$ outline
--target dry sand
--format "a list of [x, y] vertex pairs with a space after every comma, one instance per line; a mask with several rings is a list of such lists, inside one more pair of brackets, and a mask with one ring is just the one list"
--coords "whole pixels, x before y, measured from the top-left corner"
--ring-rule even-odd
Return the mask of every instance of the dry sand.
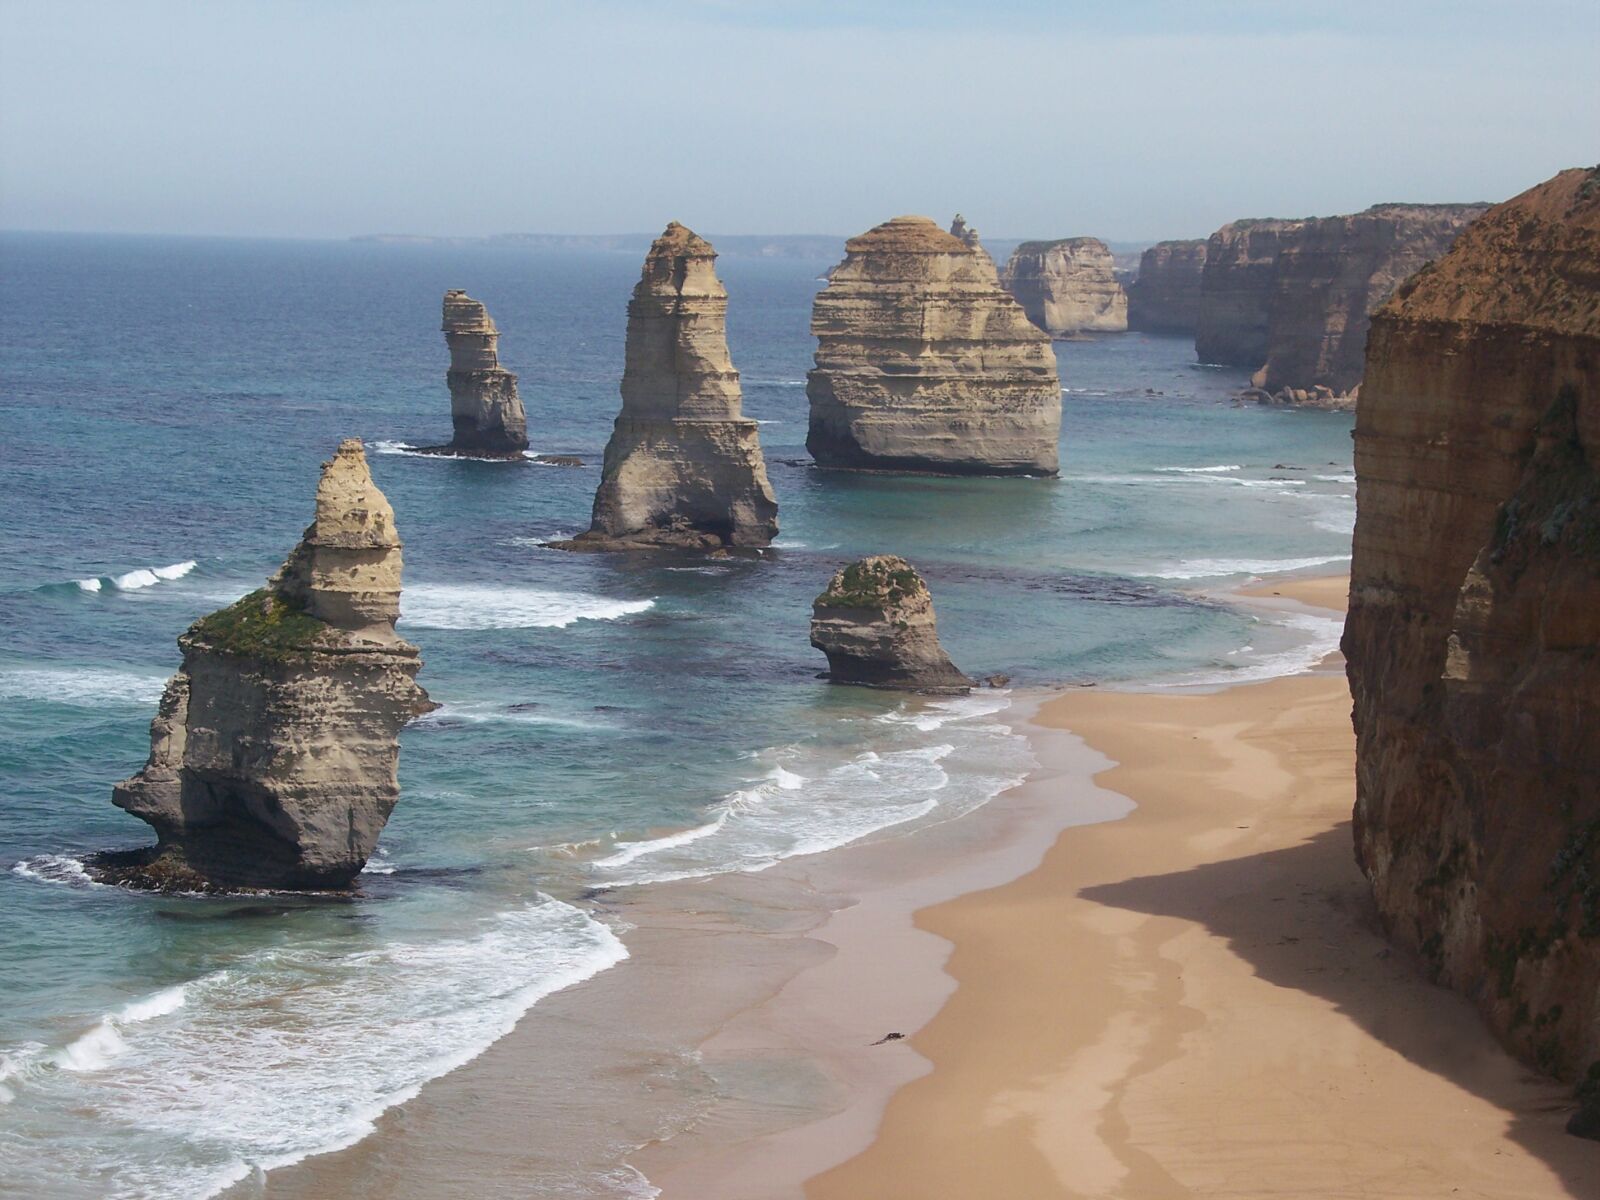
[[[911, 1042], [934, 1069], [895, 1093], [869, 1150], [806, 1185], [810, 1200], [1030, 1200], [1037, 1197], [1485, 1197], [1600, 1197], [1600, 1147], [1562, 1133], [1570, 1090], [1527, 1072], [1498, 1048], [1466, 1001], [1426, 982], [1413, 962], [1381, 940], [1350, 847], [1353, 742], [1343, 673], [1322, 672], [1204, 695], [1074, 693], [1046, 704], [1038, 723], [1071, 730], [1118, 764], [1096, 778], [1140, 805], [1127, 819], [1066, 829], [1039, 869], [1009, 884], [920, 911], [917, 925], [951, 941], [955, 994]], [[1342, 609], [1344, 579], [1269, 585], [1257, 593]]]

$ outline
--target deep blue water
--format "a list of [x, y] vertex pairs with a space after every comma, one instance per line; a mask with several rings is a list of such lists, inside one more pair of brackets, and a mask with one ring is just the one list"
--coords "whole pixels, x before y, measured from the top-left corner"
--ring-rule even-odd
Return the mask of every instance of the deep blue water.
[[[260, 241], [0, 236], [0, 908], [0, 1186], [33, 1195], [187, 1196], [361, 1132], [386, 1103], [485, 1046], [542, 995], [617, 960], [627, 939], [584, 902], [584, 888], [760, 866], [980, 804], [1029, 768], [995, 693], [929, 710], [820, 682], [806, 635], [810, 601], [840, 562], [867, 552], [903, 553], [929, 578], [950, 654], [970, 673], [1008, 672], [1019, 683], [1250, 678], [1306, 661], [1332, 634], [1324, 624], [1274, 630], [1199, 593], [1258, 573], [1342, 562], [1354, 513], [1347, 416], [1231, 406], [1242, 373], [1196, 365], [1187, 341], [1133, 334], [1059, 344], [1065, 405], [1061, 480], [967, 480], [825, 474], [806, 466], [804, 375], [810, 364], [809, 308], [827, 261], [728, 259], [718, 265], [730, 293], [729, 340], [781, 504], [779, 549], [761, 561], [645, 561], [544, 551], [538, 542], [584, 528], [599, 469], [433, 460], [399, 452], [449, 435], [440, 294], [458, 286], [485, 302], [501, 330], [501, 361], [519, 374], [534, 449], [598, 460], [616, 410], [626, 303], [640, 264], [628, 254]], [[347, 435], [361, 436], [405, 538], [404, 633], [424, 650], [423, 683], [444, 708], [404, 733], [400, 801], [362, 901], [332, 905], [150, 899], [86, 884], [74, 866], [86, 850], [144, 842], [143, 826], [110, 806], [110, 785], [143, 763], [150, 715], [187, 623], [262, 583], [308, 523], [319, 462]]]

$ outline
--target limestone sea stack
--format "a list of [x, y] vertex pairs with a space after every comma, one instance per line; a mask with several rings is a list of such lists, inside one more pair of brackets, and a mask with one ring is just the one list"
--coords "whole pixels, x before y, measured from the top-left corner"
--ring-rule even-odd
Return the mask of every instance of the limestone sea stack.
[[902, 557], [882, 555], [863, 559], [837, 571], [826, 590], [814, 602], [810, 636], [812, 646], [826, 653], [832, 682], [938, 693], [966, 693], [973, 682], [955, 667], [939, 642], [931, 596], [919, 573]]
[[1163, 241], [1144, 250], [1137, 278], [1128, 288], [1128, 325], [1130, 329], [1161, 333], [1194, 333], [1198, 324], [1201, 282], [1208, 246], [1206, 239]]
[[1195, 332], [1195, 351], [1199, 362], [1259, 369], [1266, 360], [1270, 309], [1275, 284], [1278, 255], [1304, 225], [1302, 221], [1271, 219], [1244, 219], [1223, 226], [1209, 237], [1202, 271], [1200, 305]]
[[1544, 1070], [1572, 1080], [1600, 1064], [1600, 168], [1569, 170], [1488, 212], [1461, 234], [1448, 254], [1404, 283], [1372, 320], [1354, 434], [1358, 495], [1349, 615], [1344, 638], [1357, 738], [1356, 852], [1390, 934], [1419, 953], [1436, 979], [1471, 996], [1512, 1049]]
[[1053, 337], [1094, 332], [1122, 332], [1128, 329], [1128, 296], [1116, 276], [1114, 258], [1105, 243], [1089, 236], [1047, 241], [1024, 242], [1014, 250], [1001, 277], [1005, 287], [1016, 297], [1032, 323]]
[[499, 365], [497, 346], [499, 334], [484, 305], [459, 290], [448, 290], [443, 299], [443, 329], [451, 358], [447, 379], [451, 400], [453, 438], [447, 446], [426, 448], [429, 453], [488, 458], [518, 458], [528, 446], [525, 412], [517, 390], [517, 376]]
[[1054, 355], [1047, 336], [1035, 328], [1001, 284], [989, 255], [923, 217], [903, 215], [852, 239], [813, 306], [812, 331], [818, 340], [815, 364], [806, 381], [811, 414], [806, 446], [820, 467], [985, 475], [1056, 474], [1062, 400]]
[[1370, 313], [1383, 303], [1406, 278], [1445, 252], [1464, 228], [1487, 210], [1485, 205], [1387, 205], [1377, 205], [1354, 215], [1305, 220], [1279, 252], [1268, 307], [1268, 331], [1263, 368], [1252, 383], [1268, 391], [1329, 389], [1336, 395], [1348, 395], [1361, 384]]
[[767, 546], [778, 532], [777, 502], [766, 472], [755, 421], [743, 417], [739, 378], [728, 352], [725, 330], [728, 296], [714, 269], [715, 251], [709, 242], [673, 221], [651, 247], [629, 305], [621, 409], [605, 451], [602, 480], [595, 496], [591, 529], [559, 547], [578, 550], [699, 549]]
[[151, 757], [141, 772], [115, 786], [112, 802], [154, 827], [159, 843], [148, 851], [101, 856], [94, 870], [106, 881], [170, 890], [257, 888], [323, 890], [347, 888], [367, 861], [398, 798], [398, 732], [408, 721], [434, 707], [414, 680], [422, 663], [418, 651], [395, 634], [403, 562], [393, 511], [371, 478], [360, 441], [349, 438], [323, 467], [312, 525], [267, 586], [198, 621], [179, 638], [183, 664], [167, 685], [151, 728]]

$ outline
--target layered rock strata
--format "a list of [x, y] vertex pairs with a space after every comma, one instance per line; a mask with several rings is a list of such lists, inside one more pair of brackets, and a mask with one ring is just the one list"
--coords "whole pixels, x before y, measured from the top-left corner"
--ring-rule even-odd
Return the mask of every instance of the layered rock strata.
[[1293, 239], [1305, 222], [1273, 219], [1245, 219], [1225, 225], [1208, 238], [1201, 278], [1200, 304], [1195, 331], [1195, 351], [1200, 362], [1259, 369], [1266, 360], [1269, 337], [1269, 321], [1279, 254]]
[[1356, 853], [1391, 935], [1418, 952], [1438, 979], [1474, 998], [1498, 1033], [1522, 1057], [1561, 1077], [1600, 1076], [1600, 173], [1599, 169], [1567, 171], [1485, 214], [1461, 235], [1447, 255], [1403, 285], [1373, 318], [1355, 432], [1358, 491], [1350, 608], [1344, 639], [1357, 733]]
[[1268, 326], [1264, 365], [1253, 383], [1271, 393], [1327, 388], [1336, 394], [1348, 394], [1361, 383], [1370, 315], [1409, 276], [1446, 251], [1462, 230], [1487, 209], [1484, 205], [1390, 205], [1377, 205], [1355, 215], [1306, 220], [1279, 250], [1268, 304]]
[[517, 458], [528, 448], [525, 413], [518, 393], [516, 376], [499, 365], [497, 347], [499, 334], [484, 305], [457, 289], [444, 293], [442, 327], [451, 356], [447, 379], [451, 400], [453, 436], [449, 445], [424, 448], [425, 453], [488, 458]]
[[818, 339], [815, 364], [806, 381], [811, 414], [806, 446], [819, 466], [831, 468], [988, 475], [1053, 474], [1057, 471], [1061, 400], [1055, 360], [1048, 337], [1034, 327], [1000, 283], [989, 256], [920, 216], [895, 218], [847, 242], [846, 255], [814, 302], [811, 330]]
[[743, 416], [739, 378], [728, 352], [725, 331], [727, 294], [714, 269], [715, 251], [710, 243], [673, 221], [651, 247], [629, 305], [621, 409], [605, 451], [602, 478], [594, 502], [591, 529], [559, 547], [586, 551], [664, 548], [705, 549], [767, 546], [778, 532], [777, 505], [760, 448], [757, 423]]
[[198, 621], [179, 638], [183, 664], [167, 685], [151, 728], [151, 753], [146, 767], [114, 788], [113, 803], [153, 826], [159, 839], [153, 850], [102, 856], [94, 869], [107, 880], [167, 890], [262, 888], [319, 890], [347, 888], [369, 858], [397, 798], [398, 732], [408, 721], [433, 707], [414, 679], [422, 663], [418, 651], [395, 634], [401, 583], [401, 547], [392, 509], [371, 478], [360, 441], [350, 438], [322, 468], [313, 523], [268, 586]]
[[1196, 330], [1200, 308], [1201, 283], [1208, 245], [1205, 239], [1164, 241], [1144, 250], [1137, 277], [1128, 288], [1128, 328], [1136, 330], [1163, 333], [1192, 333]]
[[1128, 296], [1116, 276], [1114, 258], [1105, 243], [1095, 238], [1083, 237], [1044, 242], [1024, 242], [1013, 251], [1001, 278], [1005, 287], [1017, 299], [1031, 322], [1053, 337], [1092, 332], [1122, 332], [1128, 329]]
[[828, 677], [832, 682], [938, 693], [965, 693], [973, 682], [955, 667], [939, 642], [931, 596], [919, 574], [902, 557], [874, 555], [839, 570], [814, 604], [810, 630], [811, 645], [825, 653], [829, 664]]

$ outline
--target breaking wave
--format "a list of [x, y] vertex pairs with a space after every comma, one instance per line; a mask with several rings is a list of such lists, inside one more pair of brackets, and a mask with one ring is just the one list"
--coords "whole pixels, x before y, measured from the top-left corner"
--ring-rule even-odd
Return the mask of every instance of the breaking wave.
[[472, 630], [508, 628], [564, 628], [582, 620], [609, 621], [646, 611], [654, 607], [654, 600], [617, 600], [589, 594], [556, 592], [532, 588], [500, 587], [481, 585], [439, 585], [419, 584], [404, 589], [401, 623], [421, 628]]

